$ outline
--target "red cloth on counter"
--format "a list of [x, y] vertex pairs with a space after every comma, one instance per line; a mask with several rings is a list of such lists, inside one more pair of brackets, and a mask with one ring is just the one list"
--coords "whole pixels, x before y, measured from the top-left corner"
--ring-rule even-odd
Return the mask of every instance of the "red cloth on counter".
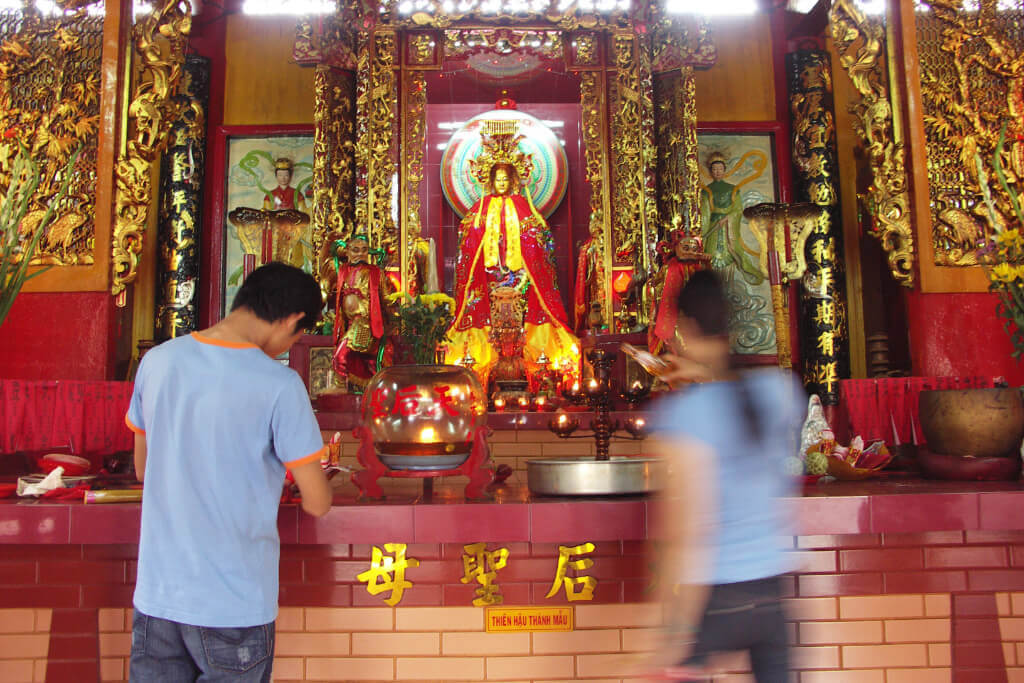
[[917, 399], [922, 391], [940, 389], [990, 388], [995, 385], [992, 377], [971, 376], [967, 377], [902, 377], [841, 380], [839, 384], [840, 403], [839, 408], [848, 426], [847, 441], [858, 434], [868, 443], [879, 438], [891, 445], [895, 444], [893, 429], [894, 424], [899, 443], [913, 443], [915, 439], [910, 428], [912, 424], [917, 443], [923, 443]]
[[36, 451], [58, 448], [93, 459], [119, 452], [133, 450], [134, 438], [124, 421], [132, 393], [132, 382], [119, 382], [0, 380], [0, 454], [21, 451]]

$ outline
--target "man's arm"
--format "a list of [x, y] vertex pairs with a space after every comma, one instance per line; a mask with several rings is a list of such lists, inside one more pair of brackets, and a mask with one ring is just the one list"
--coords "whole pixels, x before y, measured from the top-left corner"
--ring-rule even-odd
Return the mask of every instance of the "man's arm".
[[315, 517], [322, 517], [330, 510], [333, 498], [333, 492], [318, 458], [310, 462], [294, 467], [290, 471], [301, 495], [301, 505], [304, 511]]
[[134, 463], [136, 476], [138, 481], [143, 482], [144, 479], [147, 455], [147, 446], [145, 433], [134, 432]]

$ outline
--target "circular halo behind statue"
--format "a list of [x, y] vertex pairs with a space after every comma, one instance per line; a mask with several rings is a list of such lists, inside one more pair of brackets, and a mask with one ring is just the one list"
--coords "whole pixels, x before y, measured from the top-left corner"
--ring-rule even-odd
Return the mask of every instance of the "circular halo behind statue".
[[568, 166], [564, 149], [551, 129], [534, 116], [509, 108], [499, 108], [476, 116], [465, 123], [449, 140], [442, 158], [441, 167], [442, 188], [446, 198], [461, 219], [485, 192], [474, 176], [471, 162], [482, 153], [482, 132], [486, 121], [516, 121], [518, 134], [522, 136], [519, 142], [519, 150], [532, 158], [532, 170], [525, 184], [524, 193], [528, 192], [537, 210], [546, 218], [550, 217], [564, 197], [567, 188]]

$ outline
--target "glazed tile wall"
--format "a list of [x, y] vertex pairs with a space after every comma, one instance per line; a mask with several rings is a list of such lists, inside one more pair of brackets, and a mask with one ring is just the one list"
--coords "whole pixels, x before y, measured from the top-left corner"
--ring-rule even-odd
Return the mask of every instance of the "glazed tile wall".
[[[460, 583], [461, 544], [411, 544], [408, 555], [421, 558], [423, 573], [406, 575], [415, 583], [397, 608], [388, 608], [353, 578], [367, 566], [369, 545], [284, 546], [281, 567], [282, 594], [275, 681], [339, 681], [404, 680], [626, 681], [636, 654], [648, 647], [660, 614], [644, 602], [647, 566], [640, 542], [598, 543], [593, 571], [601, 582], [593, 603], [576, 602], [577, 631], [566, 633], [484, 633], [481, 609], [469, 605], [473, 588]], [[993, 683], [1024, 680], [1024, 532], [968, 532], [802, 536], [793, 541], [802, 570], [789, 582], [790, 634], [795, 650], [798, 683]], [[90, 666], [85, 650], [98, 647], [99, 661], [90, 663], [104, 681], [124, 680], [130, 643], [130, 597], [134, 574], [134, 546], [83, 546], [9, 545], [0, 556], [0, 681], [85, 680], [66, 675]], [[508, 604], [566, 604], [543, 597], [550, 586], [555, 545], [507, 543], [513, 558], [498, 579]], [[743, 661], [723, 662], [733, 674], [722, 680], [745, 681]]]

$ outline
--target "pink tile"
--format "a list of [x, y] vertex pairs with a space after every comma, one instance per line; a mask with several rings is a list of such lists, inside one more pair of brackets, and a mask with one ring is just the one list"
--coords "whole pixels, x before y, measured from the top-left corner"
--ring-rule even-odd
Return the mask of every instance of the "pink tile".
[[1019, 530], [1024, 529], [1024, 508], [1021, 504], [1022, 495], [1018, 492], [992, 492], [978, 494], [980, 512], [979, 513], [979, 529], [986, 530]]
[[298, 523], [298, 542], [314, 544], [341, 544], [397, 542], [410, 543], [414, 542], [413, 507], [408, 505], [366, 504], [368, 505], [335, 505], [328, 514], [318, 519], [300, 512]]
[[548, 503], [535, 503], [531, 505], [531, 540], [536, 543], [551, 543], [569, 545], [584, 542], [635, 540], [645, 539], [647, 532], [647, 516], [646, 501], [640, 500], [624, 501], [587, 501]]
[[882, 575], [878, 573], [864, 572], [866, 573], [838, 574], [806, 575], [797, 576], [797, 589], [799, 597], [809, 597], [847, 595], [872, 595], [882, 593]]
[[807, 535], [838, 534], [859, 534], [871, 531], [870, 524], [870, 498], [866, 496], [843, 496], [837, 497], [812, 498], [808, 497], [788, 501], [797, 520], [797, 533], [802, 536]]
[[529, 541], [529, 506], [518, 504], [487, 504], [459, 503], [446, 505], [417, 505], [413, 511], [415, 533], [414, 540], [418, 543], [473, 543], [495, 539], [495, 532], [500, 530], [500, 541]]
[[279, 592], [279, 605], [289, 607], [352, 607], [352, 586], [340, 584], [315, 585], [311, 584], [281, 584]]
[[973, 493], [878, 495], [871, 498], [872, 531], [886, 533], [977, 529], [979, 520], [978, 503], [978, 495]]
[[965, 571], [913, 571], [909, 572], [885, 572], [884, 577], [885, 593], [910, 593], [927, 592], [938, 593], [964, 591], [967, 587], [967, 579]]
[[70, 542], [85, 544], [138, 544], [141, 518], [141, 504], [134, 504], [100, 505], [84, 505], [69, 506], [70, 520]]
[[70, 536], [70, 507], [66, 504], [48, 504], [33, 501], [25, 502], [0, 504], [0, 544], [68, 544]]

